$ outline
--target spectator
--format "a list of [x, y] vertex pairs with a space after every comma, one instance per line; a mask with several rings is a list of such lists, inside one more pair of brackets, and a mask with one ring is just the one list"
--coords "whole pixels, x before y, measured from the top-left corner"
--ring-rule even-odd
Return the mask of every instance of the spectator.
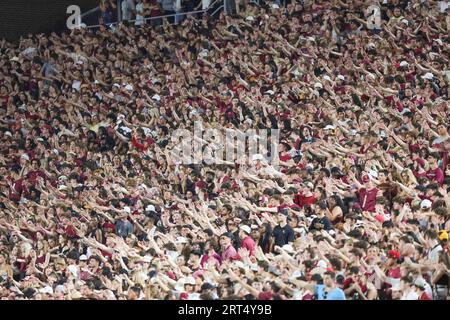
[[[114, 28], [80, 29], [61, 34], [26, 35], [17, 45], [0, 40], [0, 230], [0, 278], [2, 299], [175, 299], [381, 299], [447, 299], [450, 273], [448, 246], [450, 196], [448, 80], [448, 13], [440, 13], [437, 1], [412, 2], [407, 6], [379, 2], [380, 21], [371, 21], [364, 2], [318, 1], [278, 6], [249, 4], [236, 16], [222, 15], [185, 19], [177, 25], [146, 24], [143, 19], [160, 13], [156, 1], [135, 1], [136, 24], [118, 23]], [[245, 155], [227, 157], [231, 142], [215, 140], [210, 131], [246, 133], [256, 141], [267, 136], [271, 143], [259, 146], [258, 154], [247, 154], [251, 141], [236, 149]], [[183, 145], [192, 146], [193, 161], [178, 163], [175, 150]], [[114, 18], [113, 5], [106, 1], [101, 4], [105, 20]]]
[[134, 15], [135, 9], [135, 5], [134, 0], [123, 0], [121, 4], [121, 8], [122, 20], [126, 21], [131, 20], [132, 20], [136, 17]]

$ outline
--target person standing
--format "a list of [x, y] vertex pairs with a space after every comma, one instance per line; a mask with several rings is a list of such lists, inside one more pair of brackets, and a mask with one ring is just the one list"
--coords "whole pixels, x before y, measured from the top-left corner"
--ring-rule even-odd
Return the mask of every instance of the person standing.
[[234, 260], [240, 259], [239, 258], [238, 253], [232, 244], [233, 234], [229, 232], [225, 232], [227, 233], [222, 234], [220, 238], [221, 252], [221, 261]]
[[138, 26], [144, 24], [145, 20], [144, 21], [145, 17], [144, 13], [145, 11], [145, 0], [137, 0], [137, 3], [135, 7], [136, 20], [135, 25]]
[[182, 0], [173, 0], [173, 4], [174, 10], [176, 14], [175, 19], [175, 24], [178, 24], [183, 20], [184, 16], [185, 15], [179, 14], [183, 12]]
[[232, 243], [235, 248], [238, 249], [240, 248], [241, 244], [240, 234], [239, 229], [236, 225], [236, 223], [233, 219], [229, 219], [227, 222], [227, 227], [226, 225], [228, 232], [229, 232], [233, 235], [233, 239]]
[[240, 231], [239, 235], [242, 240], [241, 245], [241, 247], [249, 251], [249, 254], [251, 257], [254, 253], [256, 246], [254, 239], [250, 236], [251, 232], [251, 228], [249, 226], [245, 225], [240, 227]]
[[323, 276], [323, 284], [311, 284], [305, 281], [299, 280], [293, 280], [292, 282], [296, 284], [301, 287], [314, 292], [314, 296], [316, 297], [316, 300], [347, 300], [344, 291], [337, 286], [335, 279], [335, 273], [331, 271], [326, 271]]
[[294, 242], [294, 231], [292, 227], [288, 223], [288, 209], [286, 208], [279, 211], [277, 215], [278, 225], [276, 225], [272, 233], [272, 244], [271, 249], [275, 246], [282, 247], [290, 242]]
[[121, 4], [122, 16], [122, 21], [126, 21], [131, 20], [134, 18], [135, 6], [134, 0], [123, 0]]
[[[161, 0], [161, 4], [163, 9], [163, 14], [166, 15], [173, 15], [175, 13], [174, 8], [174, 1], [172, 0]], [[172, 24], [174, 21], [174, 17], [172, 16], [171, 17], [167, 17], [169, 24]]]

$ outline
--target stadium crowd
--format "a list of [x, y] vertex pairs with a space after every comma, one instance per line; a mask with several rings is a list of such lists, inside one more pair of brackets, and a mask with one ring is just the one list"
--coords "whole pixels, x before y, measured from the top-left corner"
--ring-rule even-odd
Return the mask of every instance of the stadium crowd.
[[[178, 26], [121, 23], [117, 28], [79, 29], [67, 33], [24, 37], [19, 44], [0, 42], [0, 299], [177, 299], [414, 300], [449, 299], [450, 259], [450, 164], [449, 157], [450, 11], [437, 1], [381, 1], [376, 8], [371, 1], [320, 0], [286, 4], [249, 4], [236, 15], [184, 19]], [[193, 129], [194, 123], [223, 130], [280, 129], [278, 149], [279, 168], [260, 157], [206, 164], [175, 164], [170, 153], [177, 144], [170, 135], [179, 128]]]

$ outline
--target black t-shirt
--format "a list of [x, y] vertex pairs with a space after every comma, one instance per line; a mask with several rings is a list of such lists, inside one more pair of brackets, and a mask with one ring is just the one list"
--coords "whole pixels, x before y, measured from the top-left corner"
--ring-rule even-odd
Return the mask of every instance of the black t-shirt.
[[291, 226], [287, 224], [286, 226], [282, 227], [278, 224], [274, 229], [272, 233], [272, 235], [275, 239], [275, 245], [282, 247], [283, 246], [289, 242], [293, 242], [294, 240], [294, 231]]
[[234, 232], [233, 233], [234, 238], [233, 239], [232, 243], [236, 250], [240, 248], [241, 246], [241, 240], [239, 236], [239, 229]]
[[[321, 218], [315, 218], [312, 222], [310, 228], [310, 230], [329, 230], [333, 229], [332, 225], [327, 217], [323, 217]], [[317, 223], [317, 227], [316, 225]]]

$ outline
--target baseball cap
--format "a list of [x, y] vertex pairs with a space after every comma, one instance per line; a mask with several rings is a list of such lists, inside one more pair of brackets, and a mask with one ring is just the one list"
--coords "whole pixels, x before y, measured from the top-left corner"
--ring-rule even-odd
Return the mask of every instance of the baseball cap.
[[448, 241], [448, 232], [445, 230], [443, 230], [439, 232], [439, 239], [442, 241]]
[[250, 234], [251, 232], [251, 228], [249, 226], [245, 225], [244, 225], [239, 228], [245, 232], [245, 233]]
[[389, 250], [388, 252], [388, 256], [391, 258], [393, 258], [397, 260], [400, 259], [401, 255], [400, 254], [397, 250]]
[[211, 290], [212, 289], [216, 288], [215, 286], [210, 283], [206, 282], [208, 283], [203, 283], [201, 287], [201, 291]]
[[320, 82], [316, 82], [314, 85], [315, 88], [319, 88], [322, 89], [323, 87], [323, 86]]
[[79, 258], [80, 261], [87, 261], [88, 259], [88, 257], [87, 256], [83, 254], [83, 256], [82, 254]]
[[258, 160], [263, 160], [263, 156], [260, 154], [256, 154], [252, 156], [252, 159], [253, 161]]
[[230, 232], [226, 232], [222, 234], [221, 237], [227, 237], [231, 239], [235, 238], [234, 237], [232, 233]]
[[177, 237], [176, 239], [176, 243], [179, 244], [183, 244], [188, 243], [188, 242], [187, 238], [183, 237], [179, 236], [181, 237]]
[[422, 289], [424, 289], [427, 283], [425, 279], [421, 278], [417, 278], [414, 282], [414, 285], [420, 287]]
[[195, 280], [192, 276], [189, 276], [185, 278], [184, 285], [188, 284], [192, 285], [196, 285], [196, 281]]
[[421, 203], [420, 205], [421, 209], [427, 209], [431, 208], [432, 202], [430, 200], [426, 199], [424, 199]]
[[306, 181], [303, 185], [309, 188], [309, 189], [313, 189], [314, 188], [314, 184], [312, 182], [308, 181]]

